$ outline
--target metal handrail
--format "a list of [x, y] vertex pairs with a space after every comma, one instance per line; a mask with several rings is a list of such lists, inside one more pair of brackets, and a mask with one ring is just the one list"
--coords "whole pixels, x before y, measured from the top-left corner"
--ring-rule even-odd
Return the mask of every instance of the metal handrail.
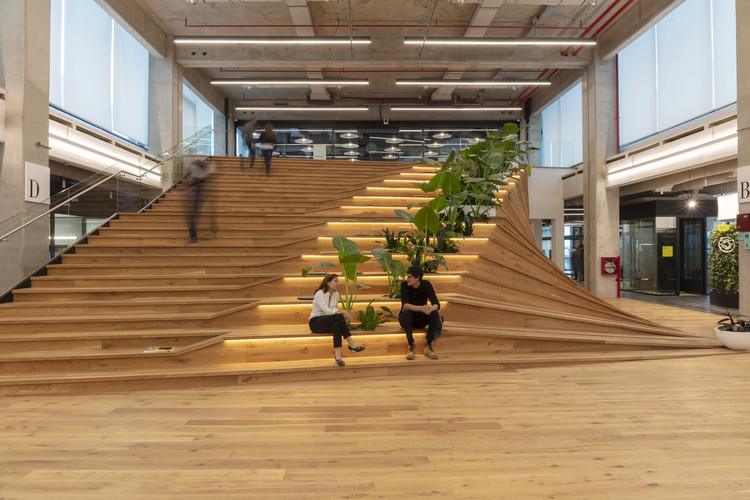
[[77, 199], [84, 194], [103, 183], [115, 177], [122, 175], [130, 175], [141, 181], [144, 177], [150, 173], [156, 168], [194, 144], [207, 135], [213, 132], [213, 128], [199, 137], [196, 138], [178, 151], [174, 152], [171, 156], [160, 161], [149, 170], [138, 175], [124, 171], [120, 171], [113, 173], [91, 185], [86, 189], [67, 199], [63, 202], [41, 214], [33, 219], [12, 230], [4, 235], [0, 236], [0, 242], [7, 242], [9, 236], [21, 230], [62, 207]]

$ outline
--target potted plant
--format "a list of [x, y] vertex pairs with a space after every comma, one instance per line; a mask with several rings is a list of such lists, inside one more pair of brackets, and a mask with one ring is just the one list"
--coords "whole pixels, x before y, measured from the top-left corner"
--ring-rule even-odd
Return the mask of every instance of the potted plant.
[[734, 319], [727, 309], [727, 317], [719, 321], [715, 331], [717, 338], [725, 347], [736, 350], [741, 350], [745, 351], [750, 350], [750, 321]]
[[735, 223], [716, 227], [711, 230], [709, 238], [709, 274], [711, 291], [710, 296], [710, 304], [737, 309], [739, 305], [739, 242]]

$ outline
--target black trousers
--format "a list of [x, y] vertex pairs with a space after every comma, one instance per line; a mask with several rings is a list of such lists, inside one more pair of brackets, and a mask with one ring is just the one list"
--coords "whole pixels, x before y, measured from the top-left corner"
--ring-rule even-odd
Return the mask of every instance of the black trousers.
[[310, 330], [314, 333], [333, 333], [333, 343], [334, 347], [342, 347], [342, 338], [345, 339], [349, 338], [351, 334], [348, 328], [346, 320], [343, 314], [339, 313], [338, 314], [318, 316], [310, 319], [309, 324]]
[[192, 206], [189, 212], [189, 236], [191, 240], [197, 240], [197, 234], [196, 224], [203, 202], [202, 185], [202, 181], [192, 185], [193, 193], [193, 201]]
[[[248, 144], [247, 145], [249, 149], [249, 153], [248, 155], [250, 159], [250, 168], [253, 169], [255, 161], [256, 153], [254, 145]], [[241, 169], [244, 170], [244, 157], [240, 157]]]
[[270, 171], [271, 163], [271, 159], [273, 154], [273, 150], [263, 150], [262, 153], [264, 157], [265, 164], [265, 168], [267, 175]]
[[428, 326], [426, 338], [426, 342], [429, 346], [434, 339], [435, 334], [440, 328], [442, 324], [439, 311], [433, 311], [428, 315], [421, 312], [416, 312], [403, 308], [399, 315], [399, 323], [405, 331], [409, 346], [414, 345], [413, 332], [413, 328]]

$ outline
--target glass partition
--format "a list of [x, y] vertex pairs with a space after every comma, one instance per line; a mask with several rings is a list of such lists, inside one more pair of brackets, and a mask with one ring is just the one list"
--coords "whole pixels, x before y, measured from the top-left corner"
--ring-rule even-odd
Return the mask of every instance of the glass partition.
[[[40, 267], [57, 254], [71, 246], [118, 213], [141, 211], [170, 188], [184, 176], [184, 165], [188, 165], [192, 155], [199, 155], [212, 140], [213, 130], [206, 128], [160, 155], [160, 161], [144, 165], [138, 175], [122, 170], [119, 165], [113, 165], [53, 195], [42, 203], [30, 204], [28, 209], [0, 222], [0, 263], [24, 262], [24, 273], [28, 274]], [[16, 284], [0, 282], [0, 292]]]
[[[279, 156], [288, 158], [415, 162], [423, 158], [430, 158], [440, 161], [445, 160], [452, 150], [460, 150], [485, 139], [487, 130], [496, 131], [500, 129], [400, 129], [372, 127], [334, 128], [288, 128], [280, 126], [275, 129], [277, 136]], [[241, 130], [239, 126], [236, 132], [237, 156], [246, 156], [250, 153], [241, 136]], [[260, 123], [256, 129], [255, 138], [258, 138], [263, 127]], [[256, 154], [260, 154], [257, 147]]]

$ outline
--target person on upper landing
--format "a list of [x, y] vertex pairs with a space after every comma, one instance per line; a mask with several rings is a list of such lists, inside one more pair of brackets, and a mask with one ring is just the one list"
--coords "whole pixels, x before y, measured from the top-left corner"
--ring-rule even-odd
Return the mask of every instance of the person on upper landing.
[[401, 285], [401, 300], [402, 306], [399, 315], [399, 323], [405, 331], [407, 340], [409, 345], [406, 358], [410, 360], [415, 359], [415, 350], [413, 334], [413, 328], [428, 326], [424, 351], [424, 355], [432, 359], [439, 359], [432, 346], [432, 342], [438, 338], [442, 332], [443, 317], [439, 314], [440, 305], [432, 285], [429, 281], [423, 279], [424, 272], [420, 266], [414, 265], [407, 270], [406, 279]]

